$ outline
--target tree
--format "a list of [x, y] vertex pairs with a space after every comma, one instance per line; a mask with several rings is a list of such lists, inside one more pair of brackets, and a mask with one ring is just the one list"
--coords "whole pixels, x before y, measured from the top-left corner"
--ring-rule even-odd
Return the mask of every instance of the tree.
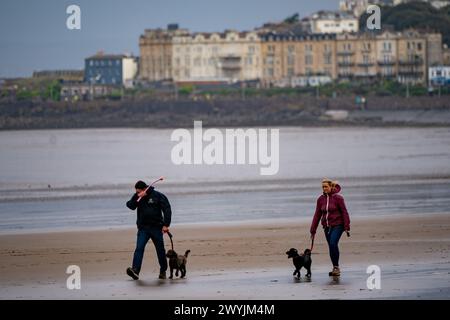
[[284, 21], [285, 23], [290, 24], [298, 23], [299, 21], [299, 15], [300, 14], [296, 13], [291, 16], [287, 17]]

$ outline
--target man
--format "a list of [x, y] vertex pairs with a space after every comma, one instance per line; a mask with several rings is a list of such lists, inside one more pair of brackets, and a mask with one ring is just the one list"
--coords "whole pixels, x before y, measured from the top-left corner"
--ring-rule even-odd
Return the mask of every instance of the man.
[[171, 207], [167, 197], [163, 194], [154, 190], [154, 187], [149, 187], [144, 181], [138, 181], [135, 185], [136, 192], [126, 204], [129, 209], [134, 210], [137, 208], [137, 219], [136, 223], [138, 227], [136, 248], [134, 254], [132, 266], [126, 270], [127, 274], [135, 280], [139, 279], [139, 275], [143, 259], [146, 244], [151, 239], [155, 247], [157, 254], [160, 267], [159, 279], [166, 279], [167, 262], [165, 252], [163, 234], [169, 232], [169, 228], [171, 221]]

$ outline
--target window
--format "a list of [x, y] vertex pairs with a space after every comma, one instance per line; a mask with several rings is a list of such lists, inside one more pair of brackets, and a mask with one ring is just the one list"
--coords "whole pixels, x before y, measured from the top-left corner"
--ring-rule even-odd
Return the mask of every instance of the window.
[[421, 51], [422, 49], [422, 43], [418, 43], [417, 46], [418, 51]]
[[252, 54], [255, 52], [255, 47], [253, 46], [249, 46], [248, 51], [251, 55]]
[[266, 64], [274, 65], [272, 64], [274, 64], [274, 60], [272, 56], [270, 56], [266, 58]]
[[306, 55], [305, 58], [305, 64], [307, 65], [311, 65], [313, 62], [313, 56], [311, 55]]
[[287, 58], [287, 64], [290, 65], [294, 65], [295, 61], [295, 57], [291, 55], [290, 54]]
[[331, 53], [325, 53], [324, 56], [324, 63], [327, 64], [331, 64], [332, 62], [332, 57]]

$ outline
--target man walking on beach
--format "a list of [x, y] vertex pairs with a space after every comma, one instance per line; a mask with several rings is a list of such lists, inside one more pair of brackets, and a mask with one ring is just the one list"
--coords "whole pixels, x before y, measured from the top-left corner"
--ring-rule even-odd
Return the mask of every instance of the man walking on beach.
[[160, 267], [159, 279], [166, 279], [167, 262], [165, 252], [163, 234], [169, 231], [169, 227], [171, 222], [171, 207], [167, 197], [163, 194], [154, 190], [153, 186], [148, 186], [144, 181], [138, 181], [135, 185], [136, 192], [126, 204], [129, 209], [134, 210], [137, 208], [137, 219], [136, 223], [138, 227], [136, 248], [134, 254], [132, 266], [126, 270], [127, 274], [135, 280], [139, 279], [139, 275], [143, 259], [146, 244], [151, 239], [155, 247], [157, 254]]

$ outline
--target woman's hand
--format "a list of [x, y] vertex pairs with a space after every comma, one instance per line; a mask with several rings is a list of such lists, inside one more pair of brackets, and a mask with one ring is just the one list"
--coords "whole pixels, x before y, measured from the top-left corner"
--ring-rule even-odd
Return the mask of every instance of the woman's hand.
[[311, 233], [310, 238], [312, 240], [314, 240], [315, 236], [316, 235]]

